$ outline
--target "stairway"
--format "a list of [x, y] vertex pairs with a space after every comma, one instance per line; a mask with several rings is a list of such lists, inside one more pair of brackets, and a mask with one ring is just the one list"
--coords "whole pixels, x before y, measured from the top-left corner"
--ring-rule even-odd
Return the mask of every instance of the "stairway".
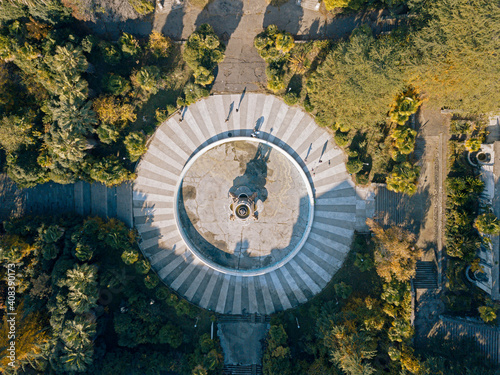
[[457, 318], [442, 316], [430, 332], [429, 336], [437, 335], [441, 335], [448, 340], [458, 340], [466, 337], [473, 338], [476, 342], [477, 347], [484, 356], [495, 363], [500, 364], [500, 327], [490, 325], [468, 318]]
[[81, 181], [71, 184], [64, 185], [50, 182], [23, 190], [18, 193], [22, 195], [25, 212], [36, 215], [72, 213], [76, 213], [83, 216], [98, 216], [105, 219], [110, 218], [116, 218], [124, 222], [127, 226], [132, 227], [133, 223], [132, 212], [132, 183], [127, 183], [114, 187], [109, 188], [102, 184], [95, 183], [91, 184]]
[[262, 370], [262, 366], [258, 365], [225, 365], [223, 369], [223, 375], [261, 375], [263, 374]]
[[435, 289], [438, 287], [437, 274], [437, 270], [435, 262], [431, 261], [418, 261], [416, 268], [416, 274], [415, 278], [413, 282], [415, 289]]
[[[138, 176], [133, 185], [133, 208], [135, 225], [141, 236], [140, 248], [151, 263], [153, 268], [164, 282], [194, 304], [219, 313], [239, 315], [256, 313], [266, 315], [293, 307], [305, 302], [324, 288], [336, 271], [340, 268], [349, 248], [354, 231], [362, 221], [356, 215], [366, 211], [357, 209], [361, 201], [345, 168], [343, 152], [333, 143], [330, 133], [316, 125], [313, 119], [299, 108], [290, 107], [274, 96], [250, 93], [245, 95], [240, 105], [240, 95], [214, 95], [189, 106], [185, 112], [182, 122], [178, 113], [159, 127], [149, 144], [148, 152], [142, 158], [137, 169]], [[283, 148], [298, 162], [308, 177], [315, 194], [315, 217], [307, 242], [296, 256], [279, 269], [262, 275], [249, 277], [227, 275], [210, 268], [194, 257], [183, 242], [175, 224], [173, 199], [178, 178], [186, 162], [204, 147], [217, 140], [235, 136], [249, 136], [257, 122], [262, 123], [259, 128], [262, 138]], [[226, 122], [231, 105], [234, 109]]]
[[270, 323], [270, 316], [268, 315], [253, 314], [249, 314], [247, 315], [220, 315], [218, 318], [218, 322], [223, 323], [245, 322], [254, 323]]

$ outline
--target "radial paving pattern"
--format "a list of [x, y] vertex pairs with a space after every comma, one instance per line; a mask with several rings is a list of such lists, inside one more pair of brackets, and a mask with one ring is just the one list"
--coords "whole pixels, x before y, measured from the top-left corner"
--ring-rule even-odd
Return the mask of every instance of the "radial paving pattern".
[[[323, 289], [341, 265], [349, 249], [354, 230], [363, 229], [368, 210], [366, 201], [359, 197], [345, 169], [343, 152], [335, 146], [329, 133], [316, 125], [311, 117], [297, 108], [291, 108], [275, 97], [258, 94], [246, 94], [242, 100], [240, 95], [227, 95], [213, 96], [188, 107], [181, 123], [179, 114], [171, 118], [158, 129], [150, 143], [148, 151], [139, 164], [133, 193], [135, 224], [142, 238], [140, 245], [143, 252], [150, 260], [153, 268], [164, 282], [190, 301], [204, 308], [227, 314], [257, 313], [266, 314], [290, 308], [306, 301]], [[203, 148], [216, 141], [235, 136], [250, 136], [256, 125], [260, 132], [259, 137], [280, 147], [291, 155], [299, 164], [308, 177], [315, 197], [314, 221], [306, 242], [294, 257], [278, 269], [256, 276], [230, 275], [214, 270], [194, 256], [182, 239], [177, 227], [174, 212], [174, 197], [179, 178], [186, 163]]]

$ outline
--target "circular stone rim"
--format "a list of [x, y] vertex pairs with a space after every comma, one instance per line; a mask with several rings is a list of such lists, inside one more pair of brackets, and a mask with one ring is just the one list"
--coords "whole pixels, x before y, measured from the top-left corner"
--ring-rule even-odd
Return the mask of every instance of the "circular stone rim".
[[[190, 251], [196, 258], [209, 267], [215, 270], [229, 275], [250, 277], [262, 275], [273, 271], [281, 267], [297, 255], [307, 240], [311, 231], [314, 218], [314, 201], [312, 188], [306, 174], [299, 164], [290, 154], [280, 147], [266, 140], [252, 137], [239, 136], [237, 137], [230, 137], [219, 140], [207, 146], [194, 155], [184, 166], [175, 187], [174, 204], [174, 216], [176, 225], [183, 240]], [[309, 210], [306, 228], [299, 243], [284, 257], [279, 261], [269, 266], [250, 270], [237, 270], [222, 266], [209, 259], [194, 246], [189, 237], [185, 232], [179, 218], [179, 196], [184, 178], [187, 173], [196, 160], [210, 150], [222, 144], [236, 141], [244, 141], [264, 144], [278, 151], [286, 157], [297, 169], [305, 185], [309, 199]]]

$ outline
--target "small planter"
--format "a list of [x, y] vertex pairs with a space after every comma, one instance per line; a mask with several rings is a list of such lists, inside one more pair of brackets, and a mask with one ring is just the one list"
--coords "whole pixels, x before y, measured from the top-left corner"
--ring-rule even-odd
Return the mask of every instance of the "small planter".
[[479, 164], [486, 164], [490, 162], [491, 160], [491, 155], [488, 153], [484, 153], [486, 152], [479, 151], [476, 156], [476, 158]]

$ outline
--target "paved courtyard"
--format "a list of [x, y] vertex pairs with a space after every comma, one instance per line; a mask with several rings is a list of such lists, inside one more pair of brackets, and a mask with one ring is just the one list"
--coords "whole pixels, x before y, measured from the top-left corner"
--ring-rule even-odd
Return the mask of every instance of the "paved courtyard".
[[[229, 137], [229, 142], [218, 145], [204, 153], [191, 165], [183, 179], [180, 209], [180, 218], [185, 232], [194, 246], [206, 257], [217, 264], [237, 270], [246, 270], [266, 267], [281, 260], [297, 246], [305, 233], [310, 211], [310, 201], [304, 180], [296, 167], [285, 155], [268, 145], [256, 142], [251, 137], [247, 140], [233, 141]], [[236, 194], [247, 191], [256, 194], [256, 220], [251, 217], [245, 220], [230, 219], [232, 200], [228, 193]]]

